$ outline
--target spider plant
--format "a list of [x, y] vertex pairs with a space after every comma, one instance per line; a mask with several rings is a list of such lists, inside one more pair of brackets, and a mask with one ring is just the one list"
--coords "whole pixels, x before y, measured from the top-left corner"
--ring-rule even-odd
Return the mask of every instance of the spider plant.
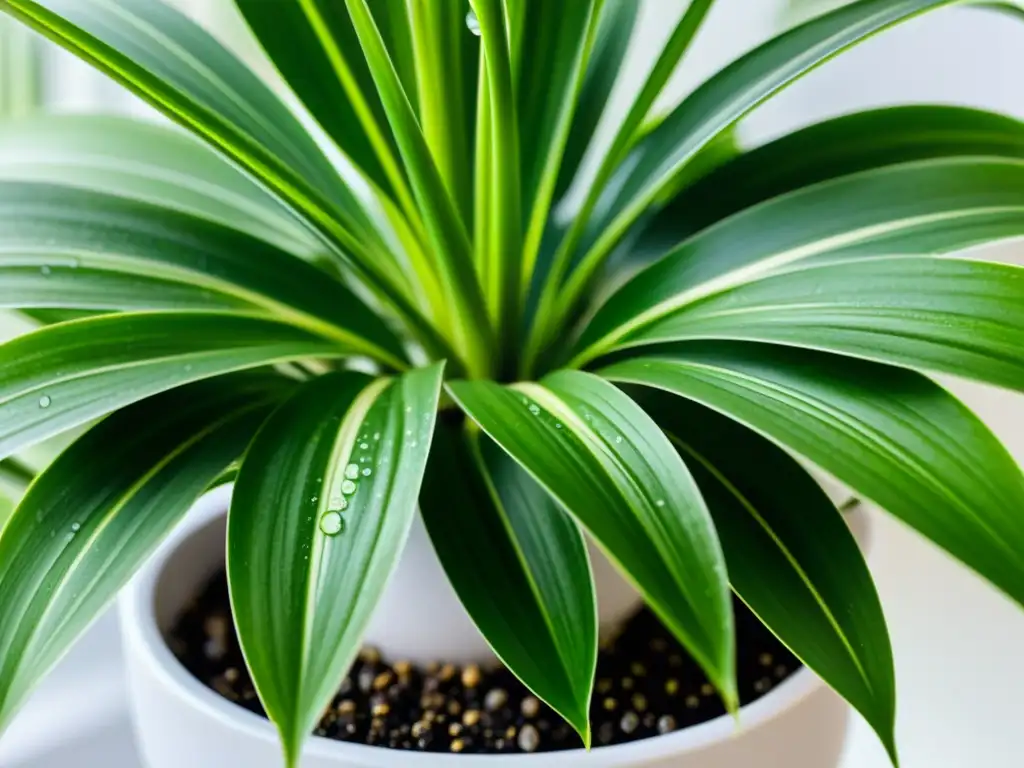
[[759, 104], [835, 54], [950, 0], [860, 0], [779, 35], [739, 58], [665, 112], [654, 103], [700, 30], [713, 0], [693, 0], [679, 19], [590, 174], [579, 171], [623, 60], [639, 7], [634, 0], [407, 0], [236, 0], [237, 7], [295, 96], [280, 97], [215, 39], [158, 0], [0, 0], [1, 8], [107, 73], [189, 131], [113, 118], [66, 118], [5, 125], [0, 143], [0, 304], [12, 308], [76, 313], [0, 346], [0, 456], [83, 424], [92, 424], [31, 485], [0, 535], [0, 715], [3, 722], [204, 490], [233, 478], [226, 561], [234, 617], [259, 696], [280, 732], [288, 765], [334, 692], [401, 550], [417, 506], [452, 585], [499, 658], [590, 743], [588, 716], [597, 647], [594, 591], [583, 531], [591, 536], [700, 664], [730, 709], [738, 707], [730, 590], [872, 724], [894, 759], [895, 678], [886, 626], [869, 571], [840, 513], [802, 465], [811, 462], [936, 542], [1020, 603], [1024, 598], [1024, 476], [982, 422], [923, 370], [1024, 390], [1024, 272], [1015, 267], [947, 256], [971, 245], [1024, 234], [1024, 124], [964, 107], [908, 106], [842, 116], [753, 148], [741, 148], [733, 128]]

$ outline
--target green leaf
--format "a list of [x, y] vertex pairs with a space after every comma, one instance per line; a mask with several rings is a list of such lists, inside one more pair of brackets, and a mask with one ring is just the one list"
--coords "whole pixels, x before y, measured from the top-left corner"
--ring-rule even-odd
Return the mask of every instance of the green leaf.
[[716, 338], [761, 341], [818, 349], [895, 364], [904, 367], [948, 373], [1024, 391], [1024, 268], [1011, 265], [930, 257], [891, 257], [802, 266], [748, 283], [685, 308], [629, 337], [625, 345], [639, 345], [659, 341]]
[[1024, 604], [1024, 476], [1012, 457], [977, 417], [945, 390], [917, 372], [822, 353], [756, 344], [715, 342], [714, 346], [697, 343], [678, 344], [664, 354], [616, 363], [601, 372], [613, 380], [658, 387], [692, 399], [736, 419], [820, 466], [854, 491], [897, 516], [969, 566], [1019, 602]]
[[11, 255], [0, 253], [0, 307], [23, 309], [56, 308], [69, 307], [94, 310], [246, 310], [253, 311], [253, 307], [243, 301], [186, 283], [160, 278], [81, 266], [77, 257], [54, 258], [37, 254]]
[[[487, 139], [492, 162], [487, 190], [482, 191], [488, 202], [485, 221], [480, 223], [490, 229], [486, 238], [487, 251], [482, 254], [485, 297], [501, 350], [507, 354], [517, 352], [520, 327], [521, 286], [525, 267], [522, 258], [523, 240], [521, 160], [519, 128], [510, 40], [513, 36], [508, 28], [504, 0], [469, 0], [479, 22], [485, 66], [481, 76], [487, 77], [488, 119], [490, 135]], [[506, 359], [499, 363], [509, 374], [515, 361]]]
[[953, 0], [859, 0], [777, 36], [737, 59], [700, 86], [638, 143], [626, 162], [632, 169], [627, 180], [613, 190], [604, 204], [611, 213], [607, 218], [610, 223], [599, 230], [597, 238], [572, 275], [562, 295], [563, 314], [574, 306], [598, 269], [631, 226], [671, 189], [690, 160], [706, 145], [765, 100], [830, 58], [879, 32], [935, 8], [950, 4]]
[[[473, 220], [473, 150], [476, 97], [480, 57], [480, 38], [470, 32], [466, 24], [467, 0], [408, 0], [406, 14], [402, 9], [402, 3], [393, 3], [392, 16], [403, 16], [411, 39], [405, 46], [406, 59], [398, 55], [400, 49], [391, 47], [392, 59], [401, 75], [403, 61], [412, 67], [414, 77], [402, 76], [407, 95], [418, 94], [419, 121], [437, 167], [467, 229]], [[377, 7], [388, 7], [388, 3], [377, 3]]]
[[882, 608], [866, 564], [848, 527], [826, 494], [799, 463], [769, 441], [749, 429], [702, 406], [660, 391], [629, 391], [674, 442], [697, 481], [720, 536], [733, 589], [757, 616], [804, 662], [864, 715], [883, 741], [895, 763], [895, 683], [891, 647]]
[[50, 114], [33, 119], [13, 120], [0, 124], [0, 179], [7, 181], [30, 181], [85, 188], [91, 191], [131, 198], [213, 220], [268, 241], [281, 249], [309, 257], [323, 248], [286, 208], [273, 196], [200, 141], [173, 127], [124, 117], [97, 115]]
[[701, 230], [766, 200], [839, 177], [888, 166], [934, 158], [973, 157], [998, 157], [1024, 159], [1024, 123], [1013, 118], [969, 108], [933, 105], [914, 105], [883, 108], [841, 116], [804, 128], [737, 156], [673, 197], [645, 228], [634, 250], [661, 254]]
[[572, 223], [553, 257], [552, 273], [548, 276], [541, 295], [536, 318], [526, 355], [527, 360], [526, 369], [531, 372], [535, 366], [535, 359], [552, 338], [559, 333], [562, 321], [575, 307], [575, 302], [559, 311], [560, 291], [564, 279], [575, 262], [576, 253], [596, 209], [605, 210], [601, 203], [602, 193], [607, 189], [619, 189], [622, 183], [610, 183], [617, 169], [626, 157], [654, 103], [698, 33], [714, 0], [694, 0], [686, 8], [618, 129], [589, 187], [587, 195], [579, 210], [574, 212]]
[[235, 376], [191, 385], [139, 402], [100, 422], [63, 453], [36, 480], [0, 534], [0, 609], [6, 617], [18, 617], [0, 624], [0, 724], [6, 724], [30, 691], [116, 594], [215, 477], [241, 453], [287, 381], [260, 376]]
[[432, 156], [409, 100], [371, 13], [366, 0], [346, 0], [365, 57], [393, 131], [410, 179], [414, 194], [421, 211], [437, 265], [443, 277], [442, 286], [451, 305], [456, 308], [453, 331], [457, 349], [462, 353], [468, 366], [477, 373], [487, 370], [491, 351], [488, 347], [489, 325], [482, 295], [473, 264], [471, 247], [465, 224], [460, 218]]
[[623, 339], [697, 302], [768, 275], [798, 266], [848, 259], [856, 255], [922, 253], [955, 249], [1024, 233], [1024, 162], [996, 159], [944, 158], [873, 170], [813, 186], [752, 207], [695, 236], [633, 278], [606, 301], [587, 326], [578, 345], [577, 362], [590, 359], [617, 346]]
[[[24, 182], [0, 182], [0, 265], [41, 269], [52, 261], [51, 275], [57, 265], [113, 271], [185, 283], [213, 294], [207, 303], [235, 305], [240, 301], [265, 310], [285, 320], [399, 366], [404, 355], [400, 342], [377, 315], [341, 283], [312, 265], [249, 235], [187, 214], [128, 199], [100, 194], [91, 190]], [[137, 279], [141, 289], [146, 280]]]
[[[345, 153], [377, 186], [392, 193], [399, 189], [408, 198], [406, 181], [396, 157], [395, 141], [365, 60], [360, 54], [359, 41], [349, 15], [343, 4], [321, 0], [285, 0], [271, 3], [264, 0], [234, 0], [236, 5], [255, 36], [292, 89], [324, 129]], [[374, 5], [378, 9], [396, 3], [382, 2]]]
[[195, 381], [235, 371], [310, 357], [337, 357], [351, 353], [345, 347], [320, 339], [288, 325], [263, 318], [223, 313], [200, 313], [154, 312], [103, 316], [44, 327], [0, 345], [0, 368], [5, 372], [0, 387], [0, 457], [152, 395]]
[[415, 371], [393, 381], [351, 372], [329, 374], [309, 382], [274, 413], [257, 434], [241, 465], [228, 518], [227, 566], [232, 605], [240, 642], [262, 703], [281, 734], [288, 766], [296, 766], [302, 745], [358, 651], [361, 635], [402, 549], [416, 508], [416, 500], [430, 445], [441, 383], [442, 364]]
[[708, 674], [730, 708], [737, 705], [733, 625], [724, 560], [711, 519], [694, 481], [672, 446], [653, 421], [619, 390], [593, 375], [563, 370], [546, 378], [539, 384], [518, 384], [514, 390], [489, 382], [455, 382], [448, 385], [449, 392], [468, 415], [587, 529], [601, 547], [641, 591], [647, 601]]
[[346, 185], [304, 127], [261, 80], [205, 30], [165, 3], [148, 0], [0, 0], [0, 9], [15, 16], [107, 74], [229, 157], [295, 209], [333, 247], [332, 256], [346, 260], [372, 288], [414, 324], [421, 319], [402, 288], [395, 259], [362, 204]]
[[551, 209], [577, 101], [586, 74], [589, 55], [599, 28], [601, 3], [593, 0], [568, 3], [525, 3], [523, 35], [530, 43], [529, 55], [523, 56], [518, 79], [516, 114], [519, 124], [520, 155], [522, 159], [522, 209], [526, 231], [522, 269], [525, 280], [532, 274], [544, 231]]
[[575, 178], [605, 110], [609, 98], [621, 71], [640, 8], [636, 0], [605, 0], [601, 9], [598, 28], [584, 76], [560, 168], [555, 194], [555, 199], [560, 199], [568, 190]]
[[586, 546], [578, 527], [555, 503], [545, 490], [486, 436], [465, 430], [461, 424], [438, 424], [419, 504], [434, 548], [463, 605], [503, 663], [533, 692], [577, 729], [587, 746], [590, 742], [589, 709], [597, 656], [597, 616], [596, 601]]

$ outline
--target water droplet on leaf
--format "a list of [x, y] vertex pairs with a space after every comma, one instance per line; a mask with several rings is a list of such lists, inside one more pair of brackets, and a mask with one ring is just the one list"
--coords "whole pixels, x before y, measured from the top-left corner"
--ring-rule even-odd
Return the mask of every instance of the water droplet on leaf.
[[534, 415], [539, 415], [541, 410], [539, 406], [535, 404], [530, 404], [528, 410]]
[[368, 477], [371, 476], [372, 472], [371, 468], [367, 467], [363, 468], [361, 473], [364, 477]]
[[664, 499], [657, 499], [655, 503], [657, 507], [664, 507], [666, 503]]
[[466, 25], [471, 33], [477, 36], [481, 36], [481, 30], [478, 18], [475, 11], [471, 10], [467, 13], [466, 20]]
[[364, 442], [359, 444], [359, 448], [362, 450], [367, 450], [369, 447], [368, 443]]
[[341, 514], [335, 511], [329, 511], [323, 515], [320, 521], [320, 530], [325, 534], [329, 536], [334, 536], [342, 532], [345, 524]]
[[353, 480], [357, 478], [359, 473], [359, 466], [355, 463], [351, 463], [347, 465], [344, 473], [346, 478]]
[[44, 395], [39, 398], [38, 403], [39, 407], [44, 409], [49, 407], [51, 405], [52, 401], [51, 397], [47, 395]]
[[351, 480], [346, 479], [341, 485], [341, 490], [344, 494], [349, 496], [355, 493], [357, 489], [356, 483]]
[[40, 272], [43, 276], [47, 276], [51, 274], [51, 269], [48, 265], [44, 265], [40, 268]]

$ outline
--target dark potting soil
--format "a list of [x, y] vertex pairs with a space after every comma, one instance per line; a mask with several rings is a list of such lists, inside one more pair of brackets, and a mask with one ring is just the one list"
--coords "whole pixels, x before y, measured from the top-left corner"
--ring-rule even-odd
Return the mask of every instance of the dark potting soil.
[[[504, 667], [485, 668], [437, 663], [420, 668], [399, 660], [384, 660], [370, 647], [365, 647], [314, 731], [317, 735], [349, 742], [431, 752], [495, 753], [538, 752], [580, 748], [581, 740], [569, 726], [535, 697]], [[650, 611], [643, 608], [626, 623], [617, 637], [601, 647], [591, 713], [594, 747], [633, 741], [689, 727], [723, 715], [725, 707], [697, 665]], [[258, 714], [264, 714], [245, 665], [231, 620], [225, 574], [217, 574], [176, 625], [168, 642], [183, 665], [199, 680], [227, 699]], [[799, 668], [799, 662], [739, 601], [735, 601], [740, 699], [744, 705], [764, 695]]]

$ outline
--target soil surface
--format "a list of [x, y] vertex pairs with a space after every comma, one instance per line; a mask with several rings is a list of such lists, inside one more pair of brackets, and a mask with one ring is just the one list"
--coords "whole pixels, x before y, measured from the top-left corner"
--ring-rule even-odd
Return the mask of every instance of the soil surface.
[[[383, 659], [375, 649], [366, 647], [346, 677], [315, 731], [317, 735], [349, 742], [428, 752], [501, 753], [556, 751], [581, 747], [579, 736], [503, 667], [485, 668], [439, 663], [420, 668], [398, 659]], [[692, 726], [722, 715], [726, 710], [702, 671], [649, 610], [642, 609], [626, 623], [617, 637], [601, 646], [591, 713], [594, 747], [630, 742]], [[168, 642], [183, 665], [199, 680], [224, 697], [258, 714], [264, 714], [243, 660], [230, 614], [226, 580], [223, 572], [216, 576], [176, 625]], [[799, 661], [738, 601], [734, 602], [738, 640], [738, 670], [741, 700], [744, 705], [764, 695], [799, 668]]]

